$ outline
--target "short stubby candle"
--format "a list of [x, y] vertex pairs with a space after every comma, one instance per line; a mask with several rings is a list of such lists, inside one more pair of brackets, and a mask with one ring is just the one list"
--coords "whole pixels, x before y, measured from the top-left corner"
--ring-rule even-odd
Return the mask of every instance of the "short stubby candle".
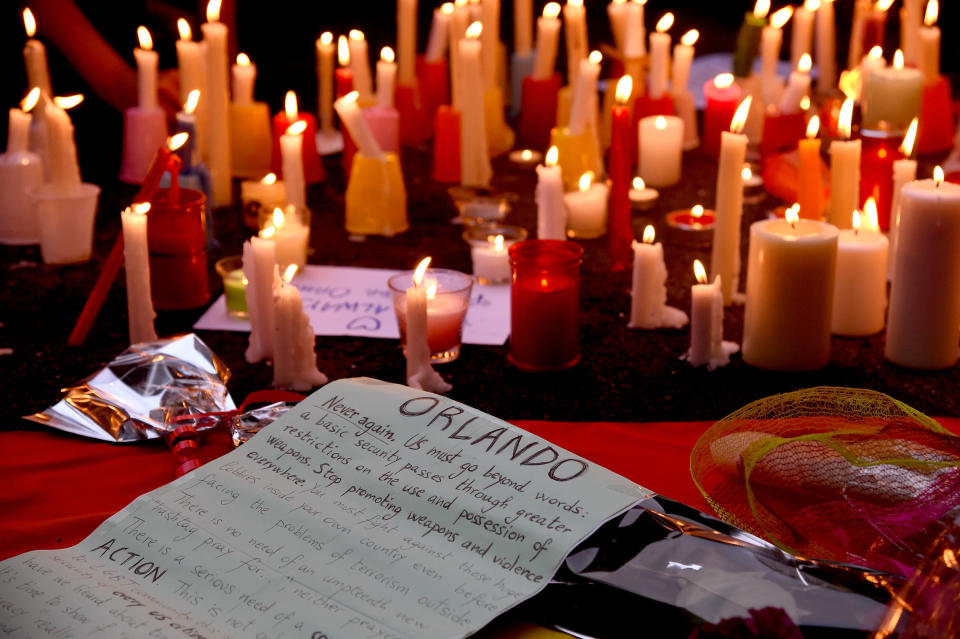
[[680, 117], [658, 115], [642, 118], [639, 123], [638, 133], [639, 157], [639, 175], [648, 184], [655, 187], [662, 187], [675, 185], [680, 181], [681, 175], [683, 144], [683, 123]]
[[875, 204], [870, 214], [861, 216], [859, 212], [854, 213], [853, 228], [839, 231], [832, 319], [832, 332], [837, 335], [850, 336], [863, 336], [875, 334], [883, 330], [887, 303], [886, 275], [887, 271], [888, 239], [880, 233]]
[[[469, 276], [454, 270], [444, 269], [428, 269], [425, 274], [423, 286], [426, 290], [427, 318], [427, 338], [432, 363], [444, 363], [454, 361], [460, 354], [463, 321], [468, 309], [473, 279]], [[393, 295], [394, 309], [397, 317], [402, 343], [407, 345], [406, 292], [413, 284], [414, 271], [405, 271], [393, 276], [387, 281]]]
[[568, 237], [585, 239], [601, 237], [606, 231], [607, 221], [607, 205], [609, 193], [609, 186], [605, 183], [596, 181], [593, 173], [588, 171], [581, 176], [577, 190], [564, 194], [564, 201], [567, 214], [566, 224]]
[[528, 232], [522, 227], [489, 223], [469, 226], [463, 233], [464, 240], [470, 245], [473, 273], [479, 284], [503, 284], [510, 280], [511, 272], [508, 251], [510, 246], [527, 238]]
[[887, 129], [905, 131], [913, 118], [919, 114], [922, 100], [924, 76], [919, 69], [903, 67], [903, 55], [898, 49], [892, 66], [869, 70], [864, 79], [861, 101], [862, 128], [871, 129]]

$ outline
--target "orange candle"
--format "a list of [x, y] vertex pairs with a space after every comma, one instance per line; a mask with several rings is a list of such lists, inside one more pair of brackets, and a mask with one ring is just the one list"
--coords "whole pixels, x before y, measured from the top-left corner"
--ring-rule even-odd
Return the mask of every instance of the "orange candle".
[[823, 216], [823, 186], [821, 181], [820, 154], [821, 140], [817, 137], [819, 130], [819, 116], [812, 116], [806, 130], [806, 139], [799, 140], [799, 166], [798, 189], [798, 202], [800, 206], [799, 214], [801, 218], [820, 220]]

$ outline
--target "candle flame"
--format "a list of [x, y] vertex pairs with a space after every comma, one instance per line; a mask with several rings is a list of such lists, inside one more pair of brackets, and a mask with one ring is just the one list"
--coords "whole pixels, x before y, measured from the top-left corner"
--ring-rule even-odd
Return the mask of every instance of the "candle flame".
[[152, 50], [153, 46], [153, 41], [150, 32], [146, 27], [141, 25], [137, 27], [137, 34], [140, 48], [144, 50]]
[[742, 169], [741, 174], [742, 180], [745, 182], [753, 178], [752, 170], [749, 165], [745, 165]]
[[893, 4], [894, 0], [878, 0], [875, 4], [875, 9], [879, 11], [886, 12]]
[[455, 8], [453, 2], [446, 2], [441, 5], [440, 9], [443, 14], [448, 15], [452, 14]]
[[883, 48], [879, 45], [875, 45], [870, 49], [868, 53], [868, 57], [876, 59], [879, 59], [883, 57]]
[[756, 19], [761, 20], [767, 17], [770, 9], [770, 0], [756, 0], [755, 6], [753, 10], [753, 15]]
[[804, 53], [800, 58], [797, 65], [797, 70], [801, 73], [809, 73], [812, 67], [812, 61], [811, 57], [808, 53]]
[[207, 22], [213, 23], [214, 22], [219, 22], [220, 18], [221, 4], [221, 0], [210, 0], [207, 5], [206, 14]]
[[22, 17], [26, 34], [28, 38], [33, 38], [36, 33], [36, 21], [32, 11], [28, 8], [24, 8], [22, 12]]
[[392, 48], [388, 46], [386, 46], [381, 49], [380, 54], [380, 60], [389, 63], [393, 63], [395, 60], [395, 54]]
[[31, 111], [38, 103], [40, 95], [40, 87], [33, 87], [24, 98], [20, 101], [20, 108], [25, 112]]
[[261, 184], [268, 185], [274, 185], [277, 181], [277, 177], [275, 173], [271, 172], [263, 177], [260, 181]]
[[567, 4], [573, 6], [579, 7], [583, 6], [583, 0], [567, 0]]
[[840, 110], [837, 129], [840, 137], [849, 140], [852, 133], [852, 120], [854, 104], [854, 100], [848, 97], [844, 101]]
[[944, 171], [942, 167], [938, 165], [934, 168], [933, 173], [933, 179], [935, 183], [939, 186], [943, 182], [945, 178]]
[[186, 114], [193, 114], [197, 108], [200, 96], [200, 89], [194, 89], [189, 92], [187, 100], [184, 105], [183, 109]]
[[338, 101], [344, 104], [356, 103], [359, 98], [359, 91], [354, 90], [340, 98]]
[[480, 21], [475, 21], [466, 29], [465, 37], [473, 39], [479, 38], [482, 32], [483, 26]]
[[533, 158], [533, 152], [529, 149], [523, 149], [520, 154], [521, 160], [528, 162]]
[[918, 117], [914, 117], [899, 148], [900, 152], [906, 157], [909, 158], [912, 154], [916, 138], [918, 126]]
[[719, 89], [725, 89], [730, 87], [734, 82], [734, 77], [732, 73], [723, 73], [716, 76], [713, 81], [715, 86]]
[[643, 232], [642, 238], [643, 243], [649, 244], [653, 244], [655, 239], [655, 228], [651, 225], [646, 225]]
[[931, 27], [936, 24], [938, 18], [939, 6], [938, 0], [929, 0], [926, 7], [924, 19], [924, 26]]
[[175, 151], [182, 147], [185, 144], [189, 137], [189, 133], [185, 132], [181, 132], [172, 136], [167, 139], [167, 147], [170, 152]]
[[785, 210], [785, 218], [787, 222], [791, 224], [791, 226], [795, 226], [799, 219], [799, 204], [795, 203]]
[[860, 67], [852, 69], [841, 71], [838, 86], [845, 97], [856, 100], [858, 97], [861, 81], [861, 76]]
[[875, 198], [872, 196], [867, 199], [864, 205], [864, 211], [866, 215], [868, 224], [871, 230], [878, 231], [879, 227], [878, 210]]
[[349, 45], [346, 36], [340, 35], [338, 38], [338, 64], [342, 67], [347, 67], [350, 63]]
[[251, 62], [249, 56], [242, 52], [237, 55], [236, 61], [237, 65], [242, 66], [250, 66]]
[[603, 57], [600, 51], [594, 50], [589, 53], [588, 60], [591, 64], [598, 65], [602, 62]]
[[270, 225], [262, 229], [259, 233], [259, 237], [263, 239], [268, 239], [273, 238], [276, 232], [275, 226]]
[[285, 131], [285, 135], [294, 135], [292, 136], [302, 135], [305, 131], [307, 127], [307, 122], [304, 120], [300, 120], [287, 127]]
[[65, 110], [73, 109], [84, 101], [84, 94], [75, 94], [70, 96], [57, 96], [53, 98], [56, 105]]
[[632, 187], [634, 190], [641, 191], [646, 188], [645, 181], [640, 177], [635, 177], [632, 181]]
[[559, 3], [555, 2], [549, 2], [544, 8], [542, 14], [544, 18], [552, 19], [556, 19], [559, 15], [561, 9]]
[[593, 171], [587, 171], [580, 176], [578, 183], [578, 187], [581, 192], [589, 190], [592, 184], [593, 180], [595, 176]]
[[770, 25], [775, 28], [780, 29], [789, 21], [793, 14], [794, 10], [792, 6], [785, 6], [772, 14], [770, 17]]
[[325, 46], [329, 46], [333, 41], [333, 36], [332, 32], [327, 31], [322, 33], [319, 39], [320, 44]]
[[698, 220], [703, 216], [704, 212], [704, 207], [700, 204], [696, 204], [691, 209], [691, 216]]
[[624, 106], [629, 100], [633, 86], [633, 81], [631, 76], [628, 74], [621, 77], [616, 86], [615, 95], [617, 103]]
[[730, 131], [734, 133], [742, 133], [750, 108], [752, 100], [752, 96], [747, 96], [740, 104], [736, 110], [731, 122]]
[[298, 119], [298, 108], [296, 95], [292, 90], [288, 90], [285, 95], [284, 106], [285, 115], [288, 122], [292, 122]]
[[192, 40], [192, 31], [190, 26], [188, 22], [183, 18], [178, 18], [177, 24], [179, 35], [180, 40], [187, 41]]
[[949, 548], [945, 548], [942, 555], [944, 564], [953, 570], [957, 570], [960, 565], [958, 565], [958, 561], [956, 555], [953, 550]]
[[365, 36], [362, 31], [355, 29], [349, 30], [349, 39], [357, 41], [365, 41]]
[[130, 208], [133, 213], [140, 215], [144, 215], [148, 213], [151, 208], [151, 202], [140, 202], [138, 203], [133, 203]]
[[663, 33], [669, 30], [673, 26], [675, 18], [673, 12], [667, 12], [659, 19], [656, 25], [656, 32]]
[[820, 8], [821, 4], [820, 0], [805, 0], [804, 4], [803, 6], [805, 10], [812, 12], [816, 11]]
[[699, 259], [694, 260], [693, 268], [695, 276], [696, 281], [700, 284], [706, 284], [708, 280], [705, 268]]
[[497, 252], [502, 252], [504, 245], [504, 236], [501, 234], [499, 234], [493, 239], [494, 249]]
[[819, 133], [820, 123], [820, 119], [818, 115], [813, 115], [808, 123], [806, 130], [806, 139], [815, 139]]
[[283, 227], [285, 222], [285, 216], [281, 208], [275, 206], [272, 216], [272, 223], [274, 228], [279, 229]]
[[693, 46], [697, 41], [699, 37], [699, 31], [696, 29], [689, 29], [681, 38], [681, 44], [685, 46]]
[[423, 279], [431, 261], [432, 257], [426, 257], [418, 263], [413, 275], [413, 280], [414, 286], [419, 287], [423, 281]]
[[894, 69], [900, 70], [904, 68], [904, 55], [901, 49], [897, 49], [894, 55], [893, 61], [893, 65]]
[[558, 161], [559, 152], [558, 151], [558, 147], [554, 145], [550, 147], [545, 157], [545, 161], [544, 162], [546, 166], [555, 166]]
[[665, 130], [667, 127], [667, 122], [664, 116], [656, 116], [654, 123], [655, 128], [658, 130]]
[[861, 214], [859, 210], [854, 210], [852, 214], [852, 227], [856, 234], [861, 227], [862, 222], [861, 221]]
[[436, 281], [431, 280], [427, 282], [426, 291], [426, 298], [429, 300], [434, 299], [436, 295], [438, 289], [438, 285]]
[[800, 104], [800, 108], [804, 111], [809, 110], [811, 103], [809, 95], [804, 95], [801, 99]]
[[282, 277], [284, 283], [288, 285], [295, 275], [298, 269], [298, 265], [294, 264], [289, 264], [285, 270]]

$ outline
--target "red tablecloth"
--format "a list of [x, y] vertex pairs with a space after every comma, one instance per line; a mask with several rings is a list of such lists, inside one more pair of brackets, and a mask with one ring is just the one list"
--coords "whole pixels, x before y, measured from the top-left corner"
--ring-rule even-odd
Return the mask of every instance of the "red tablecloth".
[[[138, 496], [173, 480], [174, 462], [168, 447], [157, 441], [129, 444], [110, 444], [55, 431], [0, 431], [0, 545], [0, 560], [33, 549], [59, 548], [74, 545], [90, 533], [97, 525]], [[649, 423], [597, 423], [521, 421], [513, 423], [549, 441], [627, 477], [656, 492], [703, 510], [708, 507], [689, 476], [689, 453], [694, 443], [711, 422]], [[208, 459], [231, 449], [225, 434], [217, 434], [204, 443], [203, 452]]]

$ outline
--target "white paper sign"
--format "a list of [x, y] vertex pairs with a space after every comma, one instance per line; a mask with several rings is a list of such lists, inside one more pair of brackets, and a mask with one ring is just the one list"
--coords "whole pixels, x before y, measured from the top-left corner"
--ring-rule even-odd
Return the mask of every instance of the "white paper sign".
[[[399, 271], [351, 267], [307, 265], [291, 282], [301, 293], [305, 310], [316, 335], [366, 337], [399, 339], [399, 330], [387, 280]], [[463, 342], [468, 344], [503, 345], [510, 334], [510, 285], [479, 286], [474, 284], [463, 331]], [[249, 321], [235, 319], [227, 315], [224, 297], [220, 296], [192, 328], [200, 330], [250, 331]]]

